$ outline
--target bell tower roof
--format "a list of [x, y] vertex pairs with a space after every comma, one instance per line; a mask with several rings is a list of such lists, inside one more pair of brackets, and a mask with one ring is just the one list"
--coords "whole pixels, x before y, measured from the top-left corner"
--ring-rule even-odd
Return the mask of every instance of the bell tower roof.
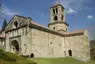
[[57, 0], [55, 4], [56, 5], [60, 4], [59, 0]]
[[53, 8], [57, 6], [61, 6], [64, 10], [65, 8], [60, 4], [59, 0], [56, 0], [55, 4], [50, 8]]

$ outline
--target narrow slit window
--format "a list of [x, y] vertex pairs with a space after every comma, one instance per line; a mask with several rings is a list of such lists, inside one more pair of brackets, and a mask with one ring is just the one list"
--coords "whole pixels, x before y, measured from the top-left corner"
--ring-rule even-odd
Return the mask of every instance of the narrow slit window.
[[62, 21], [64, 16], [62, 15], [61, 15], [61, 19]]
[[58, 13], [58, 8], [56, 8], [56, 13]]
[[53, 14], [55, 14], [55, 9], [53, 9]]

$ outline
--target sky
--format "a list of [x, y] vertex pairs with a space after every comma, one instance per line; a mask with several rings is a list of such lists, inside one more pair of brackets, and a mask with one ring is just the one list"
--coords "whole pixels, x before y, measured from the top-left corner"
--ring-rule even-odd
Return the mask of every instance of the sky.
[[[3, 12], [6, 14], [1, 18], [0, 19], [0, 27], [2, 26], [3, 20], [4, 19], [6, 19], [8, 23], [10, 21], [12, 17], [16, 14], [17, 15], [19, 15], [27, 17], [31, 17], [33, 21], [42, 25], [47, 26], [48, 24], [49, 22], [50, 24], [50, 7], [54, 5], [56, 1], [57, 0], [3, 0], [2, 5], [3, 3]], [[59, 0], [60, 4], [62, 4], [66, 11], [65, 14], [66, 12], [66, 21], [69, 25], [69, 31], [84, 29], [89, 27], [89, 23], [90, 24], [93, 22], [95, 22], [95, 0]]]

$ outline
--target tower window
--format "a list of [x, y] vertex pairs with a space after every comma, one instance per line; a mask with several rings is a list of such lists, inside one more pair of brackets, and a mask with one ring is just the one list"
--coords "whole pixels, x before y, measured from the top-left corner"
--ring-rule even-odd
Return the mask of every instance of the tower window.
[[53, 13], [55, 14], [55, 9], [53, 9]]
[[63, 20], [63, 15], [61, 15], [61, 20]]
[[54, 16], [54, 20], [57, 21], [58, 19], [58, 17], [56, 16]]
[[61, 9], [62, 11], [63, 13], [63, 9]]
[[56, 13], [58, 13], [58, 8], [56, 8]]
[[61, 8], [61, 9], [63, 13], [63, 8]]

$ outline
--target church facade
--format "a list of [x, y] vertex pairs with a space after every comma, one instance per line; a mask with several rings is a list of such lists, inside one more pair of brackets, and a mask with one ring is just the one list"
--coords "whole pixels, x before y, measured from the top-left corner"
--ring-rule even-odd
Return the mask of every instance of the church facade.
[[[68, 32], [68, 28], [69, 24], [66, 23], [65, 16], [65, 9], [62, 5], [57, 2], [55, 5], [50, 8], [50, 24], [49, 22], [48, 27], [43, 26], [32, 21], [33, 20], [29, 17], [25, 17], [17, 15], [14, 16], [10, 21], [7, 26], [5, 30], [5, 33], [3, 34], [1, 34], [0, 38], [0, 42], [2, 45], [0, 45], [4, 50], [10, 52], [15, 53], [21, 55], [25, 55], [23, 56], [29, 55], [30, 57], [41, 58], [58, 58], [63, 57], [61, 58], [68, 57], [72, 57], [80, 60], [84, 60], [85, 61], [90, 59], [90, 47], [88, 39], [88, 33], [86, 29], [84, 30], [79, 30], [71, 32]], [[2, 43], [3, 41], [3, 44]]]

